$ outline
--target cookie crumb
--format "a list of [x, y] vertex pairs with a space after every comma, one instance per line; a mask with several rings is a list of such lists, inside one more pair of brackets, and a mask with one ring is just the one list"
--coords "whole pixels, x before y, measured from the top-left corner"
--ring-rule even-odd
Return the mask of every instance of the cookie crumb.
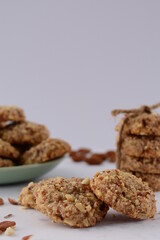
[[7, 219], [13, 216], [13, 214], [9, 214], [3, 217], [5, 218], [6, 219]]
[[28, 240], [34, 235], [28, 235], [23, 237], [22, 236], [22, 240]]
[[1, 197], [0, 199], [0, 206], [3, 205], [4, 205], [4, 201]]
[[19, 205], [19, 203], [15, 200], [11, 198], [8, 198], [9, 203], [13, 205]]
[[5, 232], [5, 235], [8, 236], [13, 236], [15, 232], [14, 228], [10, 227], [8, 227]]
[[86, 179], [83, 179], [81, 183], [84, 185], [88, 185], [90, 183], [90, 179], [88, 178], [84, 178]]
[[0, 231], [2, 231], [2, 232], [6, 231], [6, 230], [8, 227], [12, 227], [16, 225], [16, 222], [12, 221], [4, 221], [0, 222]]
[[21, 206], [21, 207], [22, 210], [26, 210], [30, 208], [26, 206]]

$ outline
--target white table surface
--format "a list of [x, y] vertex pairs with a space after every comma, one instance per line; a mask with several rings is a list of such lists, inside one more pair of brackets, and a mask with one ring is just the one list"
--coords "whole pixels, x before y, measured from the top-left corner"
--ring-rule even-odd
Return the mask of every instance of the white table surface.
[[[155, 220], [150, 219], [142, 221], [131, 219], [110, 209], [104, 220], [98, 224], [94, 227], [83, 229], [76, 229], [66, 226], [53, 223], [45, 216], [37, 211], [29, 209], [23, 209], [19, 206], [15, 206], [8, 203], [7, 198], [9, 197], [17, 199], [22, 187], [28, 183], [21, 184], [0, 186], [0, 195], [5, 201], [5, 205], [0, 206], [0, 221], [5, 220], [4, 216], [12, 213], [14, 217], [7, 219], [16, 221], [17, 227], [16, 225], [15, 235], [11, 237], [3, 235], [0, 236], [0, 239], [21, 239], [23, 236], [33, 234], [32, 240], [44, 240], [48, 239], [63, 240], [82, 240], [107, 239], [111, 240], [128, 239], [130, 240], [135, 239], [144, 239], [146, 240], [151, 238], [155, 240], [160, 238], [160, 214], [156, 214]], [[101, 165], [97, 166], [90, 166], [84, 163], [75, 163], [71, 161], [72, 160], [68, 158], [63, 161], [54, 169], [49, 173], [43, 176], [42, 178], [54, 177], [57, 176], [70, 177], [74, 176], [81, 177], [92, 177], [95, 172], [104, 169], [112, 169], [116, 165], [106, 162]], [[157, 207], [157, 212], [160, 211], [160, 193], [156, 193]], [[112, 216], [114, 212], [115, 216]]]

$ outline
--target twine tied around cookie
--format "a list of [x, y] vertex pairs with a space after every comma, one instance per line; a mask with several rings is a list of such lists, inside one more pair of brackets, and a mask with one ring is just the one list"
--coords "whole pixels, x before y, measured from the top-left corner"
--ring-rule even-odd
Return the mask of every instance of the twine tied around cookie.
[[133, 114], [131, 113], [136, 114], [141, 114], [145, 112], [147, 113], [151, 113], [152, 111], [153, 110], [159, 107], [160, 107], [160, 102], [158, 103], [150, 106], [144, 105], [143, 104], [140, 108], [134, 109], [127, 109], [129, 110], [123, 109], [116, 109], [111, 112], [113, 116], [116, 116], [123, 113], [128, 114]]
[[117, 168], [120, 168], [121, 156], [121, 150], [122, 140], [122, 136], [123, 130], [125, 125], [129, 119], [131, 117], [145, 113], [147, 113], [149, 114], [153, 112], [151, 111], [159, 107], [160, 107], [160, 102], [158, 103], [150, 106], [144, 105], [143, 105], [140, 107], [136, 109], [127, 109], [129, 110], [121, 109], [116, 109], [112, 111], [112, 115], [116, 117], [117, 115], [122, 114], [126, 114], [126, 116], [125, 117], [122, 125], [119, 132], [119, 139], [117, 143], [117, 149], [116, 158]]

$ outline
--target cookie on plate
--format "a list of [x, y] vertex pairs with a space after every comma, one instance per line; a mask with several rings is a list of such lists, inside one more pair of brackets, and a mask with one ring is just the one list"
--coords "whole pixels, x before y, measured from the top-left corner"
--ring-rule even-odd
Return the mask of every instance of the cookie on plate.
[[40, 163], [55, 159], [56, 158], [61, 157], [65, 154], [70, 151], [70, 145], [66, 142], [62, 140], [58, 139], [49, 139], [45, 140], [39, 144], [37, 146], [33, 147], [24, 153], [22, 157], [22, 162], [23, 164], [27, 164]]
[[154, 193], [147, 183], [143, 182], [141, 178], [137, 178], [137, 177], [129, 173], [124, 172], [119, 170], [108, 170], [96, 173], [90, 183], [91, 188], [95, 194], [100, 200], [105, 202], [109, 206], [119, 212], [129, 216], [129, 217], [139, 219], [143, 219], [154, 218], [156, 211], [156, 204], [155, 197]]
[[43, 125], [38, 124], [26, 121], [21, 123], [11, 124], [10, 124], [5, 127], [6, 128], [0, 129], [0, 138], [14, 145], [24, 145], [22, 144], [34, 145], [38, 144], [49, 137], [49, 132], [47, 128]]
[[10, 121], [17, 122], [23, 122], [25, 119], [25, 115], [23, 109], [20, 108], [16, 106], [0, 106], [0, 122], [6, 122]]
[[108, 206], [97, 198], [92, 191], [90, 187], [90, 179], [74, 178], [67, 179], [59, 177], [55, 177], [57, 178], [50, 179], [43, 181], [37, 185], [34, 192], [36, 199], [37, 208], [42, 212], [46, 214], [53, 222], [66, 224], [72, 227], [76, 227], [81, 228], [94, 226], [96, 223], [101, 221], [105, 216], [108, 210]]
[[0, 140], [0, 157], [8, 158], [15, 159], [13, 158], [18, 158], [19, 156], [19, 152], [12, 146], [11, 145], [11, 144], [7, 142], [2, 140], [1, 138]]
[[14, 166], [14, 164], [12, 160], [8, 159], [6, 159], [0, 158], [0, 168], [3, 167], [10, 167]]

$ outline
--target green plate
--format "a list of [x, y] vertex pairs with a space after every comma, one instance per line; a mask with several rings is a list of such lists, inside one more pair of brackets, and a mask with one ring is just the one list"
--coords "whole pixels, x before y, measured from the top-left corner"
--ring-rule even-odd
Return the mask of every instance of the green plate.
[[59, 158], [48, 162], [37, 164], [24, 165], [11, 167], [6, 167], [0, 168], [0, 184], [6, 184], [15, 183], [33, 180], [33, 179], [37, 178], [50, 171], [58, 165], [64, 158], [63, 156], [63, 158]]

